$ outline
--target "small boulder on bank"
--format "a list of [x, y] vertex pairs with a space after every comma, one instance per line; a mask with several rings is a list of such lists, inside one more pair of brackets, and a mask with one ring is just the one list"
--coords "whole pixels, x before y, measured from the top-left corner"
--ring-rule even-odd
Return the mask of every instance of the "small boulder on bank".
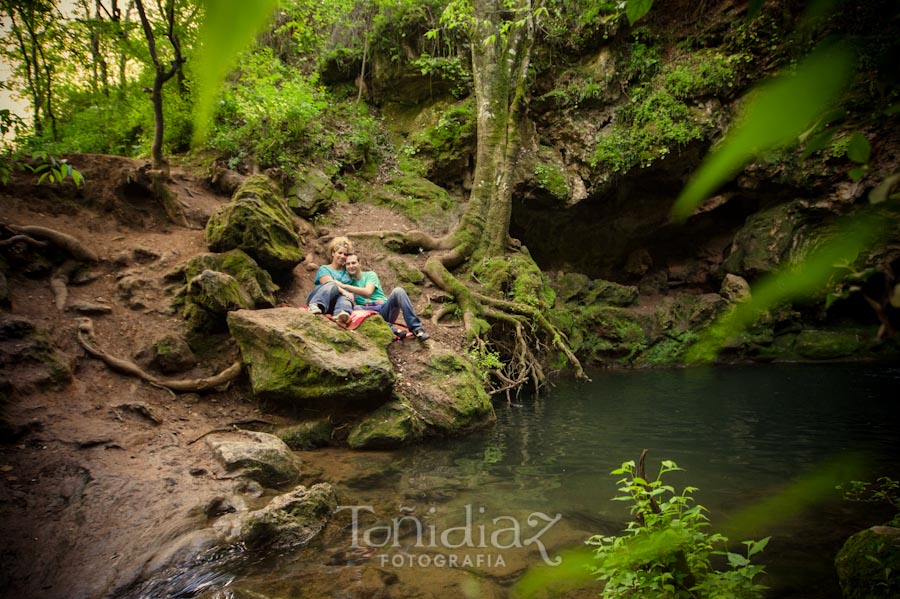
[[300, 474], [300, 461], [285, 443], [273, 435], [251, 431], [240, 431], [239, 436], [229, 433], [224, 437], [219, 435], [208, 437], [207, 443], [228, 472], [240, 471], [243, 476], [257, 482], [266, 487], [278, 487], [298, 482]]
[[305, 546], [320, 533], [334, 512], [337, 506], [336, 496], [330, 484], [320, 483], [308, 488], [301, 486], [288, 493], [276, 497], [265, 507], [250, 513], [241, 526], [241, 539], [246, 546], [255, 549], [265, 546], [270, 546], [282, 549], [297, 548]]

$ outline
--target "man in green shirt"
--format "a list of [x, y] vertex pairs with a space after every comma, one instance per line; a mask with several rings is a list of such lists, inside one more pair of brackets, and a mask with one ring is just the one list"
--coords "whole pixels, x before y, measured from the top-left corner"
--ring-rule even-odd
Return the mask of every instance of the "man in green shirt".
[[362, 271], [357, 254], [347, 254], [345, 267], [351, 279], [351, 284], [337, 283], [340, 288], [355, 294], [355, 304], [359, 307], [375, 311], [379, 313], [385, 321], [389, 323], [397, 336], [402, 337], [393, 326], [401, 312], [407, 326], [414, 336], [421, 341], [426, 341], [431, 337], [424, 329], [421, 321], [415, 312], [407, 292], [400, 287], [394, 288], [389, 296], [384, 293], [377, 275], [374, 271]]

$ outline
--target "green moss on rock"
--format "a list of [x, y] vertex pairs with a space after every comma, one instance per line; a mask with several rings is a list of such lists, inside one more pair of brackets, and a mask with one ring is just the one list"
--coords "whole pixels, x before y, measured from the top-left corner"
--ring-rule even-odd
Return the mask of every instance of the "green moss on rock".
[[220, 254], [209, 253], [196, 255], [184, 267], [184, 278], [189, 281], [205, 270], [217, 271], [228, 274], [238, 282], [241, 288], [253, 302], [256, 308], [273, 307], [275, 303], [275, 292], [280, 288], [273, 281], [269, 273], [260, 267], [254, 259], [241, 249], [234, 249]]
[[845, 331], [811, 330], [803, 330], [797, 337], [794, 347], [795, 352], [800, 356], [812, 360], [829, 360], [851, 356], [862, 349], [863, 343], [858, 333]]
[[348, 437], [348, 443], [351, 448], [358, 449], [387, 449], [401, 447], [417, 440], [422, 437], [422, 426], [417, 421], [410, 408], [401, 401], [395, 400], [378, 408], [355, 426]]
[[893, 599], [900, 596], [900, 578], [897, 574], [900, 570], [900, 528], [888, 526], [877, 526], [857, 533], [848, 539], [836, 556], [835, 565], [844, 599]]
[[289, 447], [293, 450], [308, 450], [328, 445], [331, 441], [332, 435], [334, 431], [334, 426], [329, 418], [323, 418], [317, 420], [302, 422], [282, 429], [278, 431], [276, 436], [283, 441]]
[[209, 248], [215, 252], [223, 252], [234, 249], [242, 249], [264, 268], [272, 272], [281, 273], [289, 271], [301, 261], [304, 257], [285, 202], [269, 179], [263, 176], [254, 176], [247, 179], [236, 192], [231, 202], [222, 207], [211, 216], [206, 225], [205, 234]]
[[316, 400], [343, 402], [384, 397], [389, 394], [396, 376], [386, 352], [388, 327], [371, 317], [355, 331], [348, 331], [321, 317], [291, 308], [278, 308], [267, 310], [244, 310], [228, 313], [229, 329], [239, 346], [244, 363], [248, 365], [253, 392], [260, 396], [293, 403]]

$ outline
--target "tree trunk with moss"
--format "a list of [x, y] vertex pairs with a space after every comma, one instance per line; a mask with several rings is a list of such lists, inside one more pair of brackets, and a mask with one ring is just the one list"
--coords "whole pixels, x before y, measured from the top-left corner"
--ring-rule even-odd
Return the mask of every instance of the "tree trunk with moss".
[[[562, 334], [546, 317], [550, 307], [545, 299], [541, 272], [526, 250], [509, 235], [512, 195], [516, 180], [516, 166], [522, 144], [526, 91], [526, 79], [534, 36], [534, 10], [531, 0], [473, 0], [473, 13], [468, 21], [477, 111], [477, 147], [473, 186], [467, 207], [459, 225], [446, 237], [434, 239], [420, 232], [378, 232], [396, 247], [421, 248], [438, 251], [426, 262], [425, 273], [442, 289], [453, 295], [460, 309], [468, 337], [481, 351], [490, 351], [489, 344], [498, 349], [505, 360], [504, 368], [494, 371], [494, 392], [518, 390], [528, 383], [538, 390], [547, 380], [542, 365], [542, 350], [552, 349], [563, 353], [579, 378], [586, 378], [579, 362], [569, 348]], [[471, 274], [478, 284], [466, 282], [464, 274]]]

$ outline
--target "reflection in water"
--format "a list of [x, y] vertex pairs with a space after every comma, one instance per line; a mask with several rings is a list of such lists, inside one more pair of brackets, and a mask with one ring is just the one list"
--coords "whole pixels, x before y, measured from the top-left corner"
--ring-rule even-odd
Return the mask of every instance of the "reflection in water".
[[[372, 506], [355, 525], [365, 528], [389, 525], [398, 517], [407, 516], [405, 532], [381, 548], [351, 547], [352, 520], [347, 513], [337, 515], [321, 545], [290, 556], [278, 556], [252, 572], [241, 572], [235, 586], [275, 597], [337, 596], [434, 597], [508, 597], [510, 587], [526, 568], [543, 562], [539, 544], [524, 545], [529, 519], [561, 517], [539, 538], [550, 554], [581, 544], [590, 533], [620, 533], [627, 518], [627, 505], [609, 500], [616, 494], [616, 480], [608, 473], [649, 448], [648, 474], [653, 475], [661, 459], [675, 460], [686, 472], [671, 474], [670, 485], [699, 487], [694, 499], [709, 508], [715, 526], [748, 505], [773, 494], [800, 475], [811, 472], [832, 457], [864, 451], [872, 471], [859, 477], [888, 474], [900, 447], [897, 431], [900, 418], [897, 396], [900, 368], [850, 365], [822, 365], [641, 371], [592, 372], [593, 383], [563, 382], [548, 395], [519, 405], [498, 405], [498, 425], [476, 435], [393, 452], [365, 453], [331, 450], [303, 454], [304, 459], [329, 473], [342, 472], [335, 482], [343, 505]], [[878, 523], [882, 515], [841, 501], [836, 491], [800, 517], [771, 531], [761, 523], [758, 536], [774, 535], [762, 557], [770, 572], [771, 597], [840, 597], [831, 560], [845, 538], [859, 528]], [[473, 564], [458, 568], [434, 567], [435, 558], [499, 552], [492, 548], [447, 547], [462, 536], [447, 536], [449, 543], [421, 543], [413, 522], [439, 533], [453, 527], [484, 526], [488, 536], [498, 527], [493, 518], [522, 533], [517, 545], [512, 531], [501, 539], [503, 564]], [[594, 588], [569, 596], [595, 596]], [[428, 555], [427, 568], [414, 560]]]

